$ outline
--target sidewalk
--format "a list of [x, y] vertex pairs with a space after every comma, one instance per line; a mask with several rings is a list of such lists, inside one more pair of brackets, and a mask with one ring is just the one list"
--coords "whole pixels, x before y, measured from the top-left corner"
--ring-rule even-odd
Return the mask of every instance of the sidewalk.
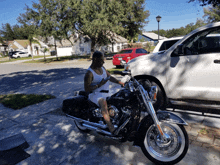
[[[147, 164], [152, 164], [143, 154], [140, 148], [132, 147], [132, 144], [128, 142], [124, 143], [120, 143], [92, 134], [82, 134], [76, 128], [72, 119], [66, 117], [61, 110], [61, 106], [63, 98], [58, 98], [50, 100], [18, 110], [14, 110], [7, 108], [0, 104], [0, 119], [1, 123], [0, 128], [0, 140], [10, 136], [22, 133], [30, 146], [26, 151], [31, 156], [17, 164], [22, 165], [30, 164], [34, 165], [41, 164], [45, 165], [50, 164], [62, 165], [77, 164], [83, 164], [83, 159], [87, 160], [85, 164], [96, 161], [96, 163], [90, 163], [93, 164], [106, 164], [103, 162], [111, 162], [111, 164], [116, 164], [120, 165], [123, 164], [128, 165], [129, 163], [136, 164], [143, 162]], [[184, 115], [182, 117], [188, 122], [189, 120], [189, 126], [185, 127], [189, 136], [190, 142], [190, 147], [187, 155], [179, 164], [183, 165], [193, 162], [189, 164], [203, 164], [204, 159], [211, 162], [209, 163], [219, 164], [220, 162], [219, 158], [220, 154], [220, 132], [218, 128], [207, 126], [204, 120], [208, 117], [204, 116], [194, 121], [192, 119], [188, 120]], [[195, 155], [190, 155], [194, 152], [201, 155], [201, 158], [195, 160]], [[104, 148], [99, 146], [105, 145], [110, 151], [106, 152]], [[103, 157], [100, 161], [100, 151]], [[139, 156], [134, 159], [134, 154]], [[84, 155], [79, 156], [82, 151]], [[193, 114], [191, 118], [195, 118]], [[127, 151], [125, 153], [125, 147]]]

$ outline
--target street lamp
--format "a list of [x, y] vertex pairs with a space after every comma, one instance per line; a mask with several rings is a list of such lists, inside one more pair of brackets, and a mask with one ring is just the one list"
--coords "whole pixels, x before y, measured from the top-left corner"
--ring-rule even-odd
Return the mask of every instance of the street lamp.
[[159, 41], [159, 23], [162, 17], [158, 15], [156, 18], [156, 19], [158, 23], [158, 43]]

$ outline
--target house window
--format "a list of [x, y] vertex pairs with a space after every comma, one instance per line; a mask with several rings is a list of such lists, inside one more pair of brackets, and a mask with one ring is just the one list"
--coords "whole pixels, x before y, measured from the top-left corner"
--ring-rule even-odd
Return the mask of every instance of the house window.
[[83, 52], [84, 52], [84, 47], [80, 47], [80, 51]]
[[120, 51], [120, 46], [117, 46], [117, 50]]

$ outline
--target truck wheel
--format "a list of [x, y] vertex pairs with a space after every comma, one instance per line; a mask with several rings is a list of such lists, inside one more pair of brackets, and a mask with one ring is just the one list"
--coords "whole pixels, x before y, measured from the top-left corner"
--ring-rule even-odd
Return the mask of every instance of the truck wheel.
[[147, 79], [142, 79], [138, 80], [143, 86], [145, 90], [147, 90], [149, 93], [151, 86], [156, 86], [158, 91], [157, 92], [157, 97], [155, 101], [154, 100], [153, 104], [155, 111], [159, 110], [159, 109], [163, 110], [166, 109], [166, 98], [164, 92], [162, 91], [160, 86], [155, 82], [151, 80]]

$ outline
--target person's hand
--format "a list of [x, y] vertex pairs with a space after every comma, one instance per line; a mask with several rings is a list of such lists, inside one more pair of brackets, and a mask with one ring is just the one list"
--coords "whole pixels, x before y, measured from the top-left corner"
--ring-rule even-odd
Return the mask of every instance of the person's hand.
[[123, 82], [119, 81], [119, 83], [123, 88], [125, 84]]

